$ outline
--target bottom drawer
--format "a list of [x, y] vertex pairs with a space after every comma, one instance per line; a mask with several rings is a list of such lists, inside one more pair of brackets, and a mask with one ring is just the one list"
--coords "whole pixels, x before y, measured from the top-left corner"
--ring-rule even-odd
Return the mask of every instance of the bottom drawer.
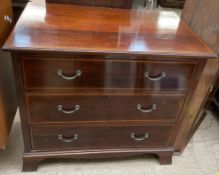
[[83, 126], [61, 125], [55, 125], [57, 126], [49, 125], [37, 125], [30, 128], [31, 133], [32, 145], [32, 150], [45, 150], [49, 151], [54, 150], [63, 150], [86, 149], [111, 148], [118, 148], [141, 147], [163, 147], [168, 146], [169, 139], [171, 134], [174, 127], [172, 125], [164, 126], [101, 126]]

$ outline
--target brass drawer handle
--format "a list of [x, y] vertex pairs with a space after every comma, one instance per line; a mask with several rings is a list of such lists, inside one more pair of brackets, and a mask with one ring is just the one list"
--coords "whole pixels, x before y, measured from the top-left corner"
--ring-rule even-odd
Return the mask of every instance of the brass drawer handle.
[[66, 80], [73, 80], [82, 75], [82, 71], [80, 70], [76, 70], [75, 75], [71, 76], [65, 75], [62, 70], [58, 70], [57, 73], [57, 75]]
[[152, 81], [158, 81], [166, 77], [166, 72], [162, 72], [157, 76], [156, 77], [152, 76], [149, 75], [149, 72], [145, 72], [145, 74], [144, 74], [146, 78]]
[[152, 112], [157, 109], [157, 105], [155, 104], [151, 105], [151, 107], [147, 109], [146, 109], [140, 104], [138, 104], [137, 107], [138, 110], [144, 113], [148, 113]]
[[66, 137], [62, 135], [63, 134], [58, 135], [58, 139], [63, 142], [66, 143], [70, 143], [77, 140], [79, 136], [76, 132], [72, 137]]
[[144, 135], [138, 136], [134, 133], [130, 133], [132, 134], [130, 135], [132, 139], [137, 141], [141, 141], [145, 140], [149, 138], [149, 133], [145, 132], [147, 133], [142, 134]]
[[60, 111], [65, 114], [72, 114], [80, 110], [80, 106], [79, 105], [75, 105], [74, 109], [72, 110], [65, 110], [63, 106], [62, 105], [58, 105], [57, 107], [58, 111]]

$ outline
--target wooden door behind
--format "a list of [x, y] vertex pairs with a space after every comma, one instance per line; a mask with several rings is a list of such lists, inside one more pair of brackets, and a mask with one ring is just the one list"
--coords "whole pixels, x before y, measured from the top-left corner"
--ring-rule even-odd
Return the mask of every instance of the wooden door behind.
[[[203, 41], [216, 53], [219, 54], [219, 0], [186, 0], [183, 11], [182, 12], [182, 18], [190, 27], [196, 34], [200, 36]], [[194, 124], [192, 129], [191, 129], [189, 137], [187, 139], [187, 144], [201, 123], [205, 116], [205, 114], [206, 110], [202, 110], [199, 116], [196, 120]], [[209, 101], [211, 101], [213, 95], [216, 90], [216, 89], [211, 92], [203, 105], [205, 109], [208, 107]], [[216, 81], [218, 77], [215, 77], [215, 87], [219, 86], [219, 81]], [[215, 64], [218, 64], [218, 59], [214, 59]]]
[[[12, 67], [11, 59], [9, 54], [4, 52], [0, 50], [0, 150], [5, 149], [8, 139], [9, 133], [14, 117], [17, 107], [17, 103], [16, 98], [14, 81]], [[1, 49], [2, 45], [10, 32], [13, 26], [12, 9], [11, 0], [1, 0], [0, 11], [0, 47]]]
[[11, 0], [3, 0], [1, 1], [0, 10], [0, 47], [2, 47], [2, 45], [7, 37], [9, 33], [10, 32], [13, 25], [12, 23], [13, 23], [12, 6]]
[[182, 17], [195, 33], [196, 33], [205, 41], [207, 45], [213, 49], [218, 55], [219, 53], [219, 0], [186, 0], [186, 2], [182, 13]]

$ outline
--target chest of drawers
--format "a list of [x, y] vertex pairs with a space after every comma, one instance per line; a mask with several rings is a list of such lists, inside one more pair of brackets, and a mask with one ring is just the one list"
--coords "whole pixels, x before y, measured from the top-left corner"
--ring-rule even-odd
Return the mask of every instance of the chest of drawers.
[[[218, 62], [215, 58], [215, 54], [201, 42], [175, 14], [170, 12], [150, 12], [64, 5], [49, 4], [45, 6], [29, 3], [22, 15], [17, 25], [5, 44], [4, 49], [12, 52], [21, 117], [25, 150], [23, 157], [24, 164], [23, 171], [36, 170], [40, 162], [47, 158], [101, 158], [151, 154], [157, 154], [161, 164], [170, 164], [174, 153], [182, 152], [186, 144], [191, 129], [213, 82], [218, 68]], [[172, 25], [166, 25], [164, 21], [172, 20]], [[32, 12], [36, 9], [42, 13], [36, 15]], [[69, 18], [65, 19], [67, 13]]]

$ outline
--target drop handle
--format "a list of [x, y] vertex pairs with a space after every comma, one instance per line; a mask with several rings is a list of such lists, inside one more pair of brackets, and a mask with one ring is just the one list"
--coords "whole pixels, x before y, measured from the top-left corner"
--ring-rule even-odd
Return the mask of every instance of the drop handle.
[[141, 135], [136, 135], [135, 133], [131, 133], [131, 135], [130, 135], [132, 139], [137, 141], [141, 141], [145, 140], [149, 138], [149, 133], [145, 132], [147, 133], [145, 133]]
[[148, 73], [150, 72], [145, 72], [144, 74], [146, 78], [150, 80], [151, 81], [158, 81], [164, 78], [165, 78], [167, 73], [166, 72], [162, 72], [157, 76], [152, 76]]
[[72, 137], [66, 137], [63, 135], [62, 134], [58, 135], [58, 139], [63, 142], [66, 143], [71, 143], [77, 140], [79, 136], [76, 132]]
[[80, 70], [76, 70], [75, 75], [69, 76], [71, 75], [65, 75], [63, 71], [64, 70], [57, 70], [57, 75], [66, 80], [73, 80], [82, 75], [82, 71]]
[[155, 104], [151, 105], [149, 108], [145, 108], [140, 104], [137, 105], [137, 110], [139, 110], [141, 112], [145, 113], [149, 113], [155, 111], [157, 109], [157, 105]]
[[63, 106], [62, 105], [58, 105], [57, 107], [58, 111], [59, 111], [65, 114], [72, 114], [80, 110], [80, 106], [79, 105], [75, 105], [74, 109], [70, 110], [65, 110]]

